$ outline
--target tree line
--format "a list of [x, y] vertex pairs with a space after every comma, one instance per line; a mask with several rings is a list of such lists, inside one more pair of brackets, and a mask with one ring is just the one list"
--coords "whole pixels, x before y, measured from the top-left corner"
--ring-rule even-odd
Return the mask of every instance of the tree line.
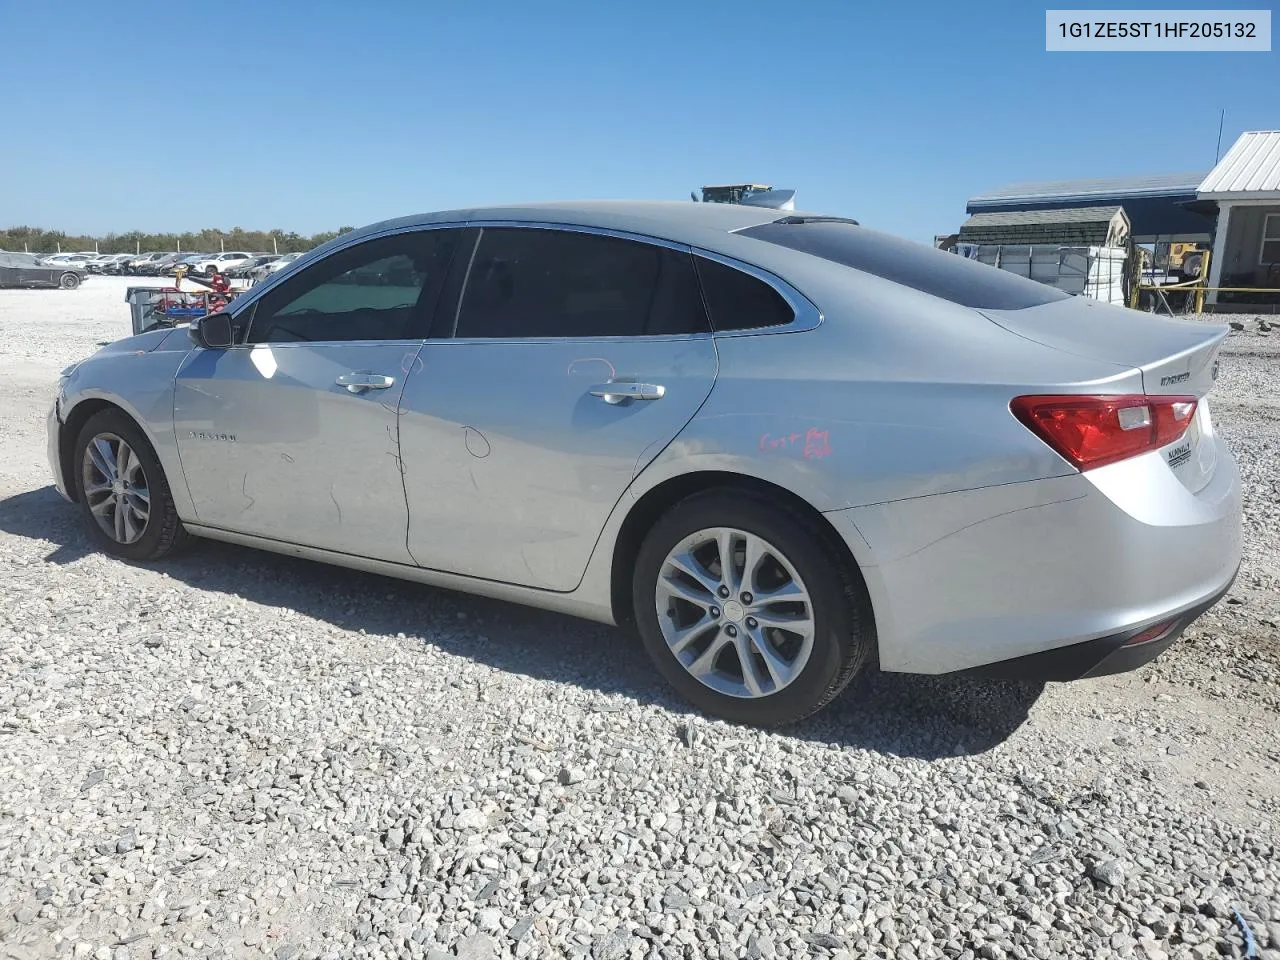
[[304, 252], [354, 228], [349, 226], [308, 236], [276, 229], [265, 231], [236, 227], [230, 230], [211, 228], [180, 233], [145, 233], [138, 231], [101, 236], [73, 235], [60, 231], [28, 226], [15, 226], [0, 230], [0, 250], [15, 252], [47, 253], [97, 250], [101, 253], [166, 252], [217, 252], [223, 249], [252, 252], [281, 253]]

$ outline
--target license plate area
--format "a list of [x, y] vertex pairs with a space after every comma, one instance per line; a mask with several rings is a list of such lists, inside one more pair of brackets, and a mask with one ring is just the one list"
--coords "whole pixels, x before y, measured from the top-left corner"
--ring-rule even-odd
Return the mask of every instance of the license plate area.
[[1207, 401], [1202, 399], [1198, 405], [1196, 414], [1183, 436], [1163, 449], [1162, 454], [1169, 467], [1189, 490], [1198, 491], [1208, 483], [1216, 465], [1216, 448], [1212, 440], [1212, 426]]

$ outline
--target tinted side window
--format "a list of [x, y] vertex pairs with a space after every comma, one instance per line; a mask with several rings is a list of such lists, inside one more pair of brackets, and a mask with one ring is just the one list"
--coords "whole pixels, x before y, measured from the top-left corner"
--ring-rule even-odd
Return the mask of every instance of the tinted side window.
[[794, 311], [785, 299], [769, 284], [743, 271], [703, 257], [697, 257], [696, 261], [713, 327], [717, 331], [739, 330], [769, 327], [790, 323], [794, 318]]
[[1054, 288], [954, 254], [840, 221], [779, 222], [742, 229], [740, 234], [794, 249], [854, 268], [963, 306], [979, 309], [1021, 309], [1063, 299], [1068, 295]]
[[455, 336], [461, 338], [577, 338], [706, 332], [708, 327], [690, 255], [648, 243], [588, 233], [532, 228], [486, 228], [482, 233], [460, 303]]
[[418, 339], [424, 336], [429, 314], [449, 267], [458, 232], [453, 230], [430, 230], [371, 240], [327, 257], [270, 292], [255, 307], [247, 343]]

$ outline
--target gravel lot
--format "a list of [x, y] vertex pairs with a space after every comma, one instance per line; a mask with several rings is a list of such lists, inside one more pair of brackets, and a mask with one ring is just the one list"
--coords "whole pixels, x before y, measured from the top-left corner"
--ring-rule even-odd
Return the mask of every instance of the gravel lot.
[[78, 291], [0, 291], [0, 769], [0, 957], [595, 957], [1207, 957], [1242, 955], [1238, 908], [1265, 956], [1280, 955], [1280, 332], [1262, 333], [1253, 319], [1230, 339], [1212, 409], [1238, 455], [1246, 487], [1246, 562], [1232, 594], [1156, 664], [1132, 675], [1047, 687], [884, 676], [862, 680], [820, 717], [786, 733], [762, 733], [692, 716], [664, 689], [637, 646], [616, 632], [545, 613], [213, 543], [154, 567], [128, 566], [90, 551], [75, 514], [52, 490], [45, 461], [44, 415], [58, 369], [129, 330], [123, 279], [92, 278]]

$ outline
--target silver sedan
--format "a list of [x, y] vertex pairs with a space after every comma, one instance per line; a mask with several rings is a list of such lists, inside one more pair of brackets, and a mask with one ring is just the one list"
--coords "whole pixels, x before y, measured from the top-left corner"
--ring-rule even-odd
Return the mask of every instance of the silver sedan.
[[795, 720], [823, 707], [863, 668], [936, 674], [960, 670], [1055, 681], [1131, 668], [1154, 657], [1229, 587], [1240, 560], [1240, 489], [1235, 465], [1208, 412], [1225, 327], [1172, 321], [1063, 295], [1047, 286], [835, 218], [721, 204], [605, 202], [455, 211], [378, 223], [320, 246], [190, 329], [155, 330], [111, 345], [64, 372], [49, 422], [49, 451], [58, 490], [78, 504], [98, 545], [123, 559], [156, 560], [196, 535], [544, 607], [635, 629], [663, 675], [701, 710], [766, 726]]

